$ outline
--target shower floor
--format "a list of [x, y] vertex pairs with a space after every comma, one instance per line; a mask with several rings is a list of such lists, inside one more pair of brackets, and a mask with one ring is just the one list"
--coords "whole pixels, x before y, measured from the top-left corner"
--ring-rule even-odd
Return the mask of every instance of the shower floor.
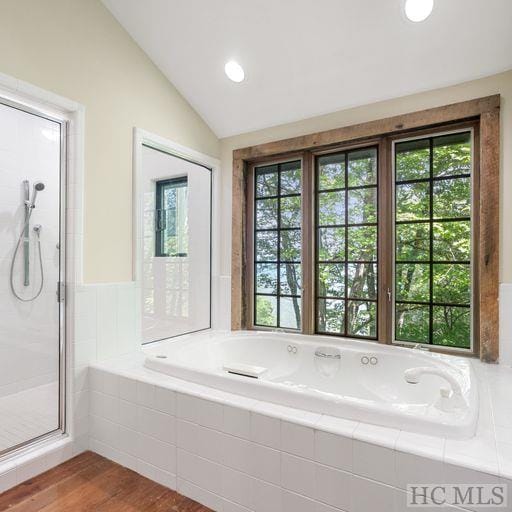
[[54, 382], [29, 389], [13, 394], [0, 397], [0, 452], [35, 438], [58, 428], [58, 383]]

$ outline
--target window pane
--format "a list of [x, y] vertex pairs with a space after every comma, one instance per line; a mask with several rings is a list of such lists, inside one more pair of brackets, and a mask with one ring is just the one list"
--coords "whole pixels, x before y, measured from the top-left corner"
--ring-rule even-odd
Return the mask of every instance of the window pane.
[[318, 264], [318, 289], [317, 294], [318, 296], [339, 297], [344, 297], [345, 292], [344, 288], [345, 276], [345, 264]]
[[266, 296], [256, 295], [256, 308], [255, 323], [256, 325], [277, 327], [277, 298], [272, 296]]
[[317, 305], [318, 311], [318, 325], [317, 327], [319, 332], [338, 334], [344, 334], [344, 300], [318, 299]]
[[280, 176], [281, 176], [281, 195], [294, 194], [301, 194], [301, 169], [300, 162], [292, 162], [290, 163], [282, 164]]
[[470, 304], [470, 264], [435, 264], [433, 268], [433, 298], [434, 302], [442, 303], [461, 304]]
[[467, 174], [471, 172], [471, 146], [470, 141], [471, 137], [469, 132], [464, 133], [452, 134], [435, 138], [433, 143], [434, 147], [433, 152], [433, 172], [434, 176], [448, 176], [462, 174]]
[[471, 330], [470, 326], [471, 318], [470, 308], [465, 308], [449, 306], [435, 306], [433, 312], [433, 344], [451, 347], [470, 348]]
[[265, 231], [261, 232], [256, 232], [256, 261], [277, 261], [277, 257], [278, 237], [277, 231]]
[[[469, 335], [471, 296], [471, 179], [467, 176], [471, 171], [471, 141], [469, 132], [433, 137], [427, 137], [421, 140], [398, 144], [395, 157], [396, 181], [396, 215], [395, 232], [395, 305], [396, 312], [395, 339], [464, 347], [469, 346]], [[420, 306], [403, 304], [399, 302], [421, 302]], [[400, 180], [426, 180], [404, 184]], [[460, 333], [454, 332], [460, 326]]]
[[[377, 278], [377, 265], [373, 263], [377, 261], [377, 148], [366, 148], [318, 158], [317, 179], [320, 190], [316, 196], [318, 207], [318, 225], [316, 279], [317, 313], [317, 331], [346, 336], [376, 337], [377, 309], [376, 300]], [[334, 191], [335, 186], [342, 189]], [[376, 302], [367, 302], [370, 298]], [[345, 311], [350, 306], [351, 311]], [[351, 327], [346, 324], [351, 321]], [[347, 161], [348, 168], [344, 169]], [[348, 222], [351, 226], [345, 227]]]
[[296, 329], [300, 329], [301, 325], [301, 298], [280, 297], [280, 327], [287, 328]]
[[359, 264], [348, 264], [348, 297], [363, 299], [376, 299], [377, 281], [377, 264]]
[[289, 295], [300, 295], [302, 286], [301, 281], [301, 264], [295, 264], [287, 263], [285, 264], [280, 264], [280, 294]]
[[341, 227], [342, 228], [320, 228], [318, 231], [318, 257], [320, 261], [345, 261], [345, 228]]
[[349, 190], [348, 193], [348, 224], [375, 223], [377, 219], [377, 189], [372, 187], [372, 188]]
[[277, 264], [256, 264], [256, 293], [262, 293], [277, 294]]
[[359, 227], [348, 227], [348, 259], [351, 261], [375, 261], [377, 258], [377, 228], [373, 226], [363, 226]]
[[377, 180], [377, 150], [373, 148], [354, 151], [348, 154], [348, 186], [350, 187], [376, 184]]
[[296, 227], [300, 228], [301, 224], [301, 196], [291, 196], [291, 197], [280, 198], [281, 218], [281, 227]]
[[257, 229], [277, 228], [278, 220], [277, 216], [278, 208], [278, 204], [277, 199], [263, 199], [261, 200], [257, 200], [256, 205], [256, 225]]
[[281, 251], [280, 258], [281, 261], [291, 261], [300, 263], [301, 259], [301, 231], [297, 229], [291, 230], [280, 231], [280, 241], [281, 245], [280, 250]]
[[434, 182], [433, 209], [433, 218], [469, 217], [471, 212], [470, 178], [453, 178]]
[[396, 162], [395, 167], [396, 177], [396, 181], [403, 181], [430, 178], [430, 143], [428, 139], [419, 140], [404, 142], [396, 145]]
[[351, 301], [351, 299], [348, 303], [348, 334], [352, 335], [368, 337], [376, 337], [376, 303], [372, 302]]
[[319, 157], [318, 162], [318, 180], [319, 190], [323, 190], [339, 188], [345, 188], [345, 154], [337, 155], [330, 155]]
[[430, 269], [429, 265], [421, 264], [397, 264], [395, 280], [396, 284], [396, 301], [409, 301], [430, 302]]
[[430, 258], [430, 223], [412, 223], [410, 224], [400, 224], [396, 225], [396, 261], [428, 261]]
[[323, 192], [318, 195], [318, 221], [320, 226], [337, 225], [345, 224], [345, 191], [337, 191], [333, 192]]
[[433, 223], [433, 241], [434, 261], [469, 261], [470, 257], [471, 226], [470, 221], [459, 221], [455, 222]]
[[396, 198], [395, 202], [396, 208], [396, 221], [402, 221], [428, 219], [430, 214], [430, 206], [429, 202], [430, 186], [429, 182], [415, 183], [396, 185]]
[[395, 311], [395, 339], [399, 341], [406, 341], [422, 343], [429, 343], [429, 306], [404, 304], [397, 303]]
[[[255, 188], [256, 192], [255, 203], [255, 272], [254, 279], [255, 325], [291, 328], [295, 329], [300, 328], [301, 267], [301, 247], [302, 243], [301, 228], [302, 221], [301, 200], [301, 161], [294, 161], [255, 169]], [[282, 295], [297, 296], [284, 299]]]
[[277, 166], [271, 166], [267, 167], [258, 168], [256, 172], [256, 197], [274, 196], [277, 195], [278, 179]]

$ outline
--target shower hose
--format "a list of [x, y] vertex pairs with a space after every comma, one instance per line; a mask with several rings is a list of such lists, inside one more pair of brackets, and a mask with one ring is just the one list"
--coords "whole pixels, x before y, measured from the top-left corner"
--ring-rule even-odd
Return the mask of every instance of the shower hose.
[[39, 297], [42, 291], [44, 283], [44, 276], [40, 235], [39, 229], [36, 233], [37, 237], [38, 251], [41, 280], [39, 288], [34, 296], [27, 298], [23, 298], [16, 292], [14, 284], [14, 267], [17, 255], [23, 239], [25, 231], [29, 224], [32, 212], [31, 208], [20, 233], [12, 259], [10, 269], [10, 287], [13, 294], [17, 299], [23, 302], [29, 302], [33, 301]]

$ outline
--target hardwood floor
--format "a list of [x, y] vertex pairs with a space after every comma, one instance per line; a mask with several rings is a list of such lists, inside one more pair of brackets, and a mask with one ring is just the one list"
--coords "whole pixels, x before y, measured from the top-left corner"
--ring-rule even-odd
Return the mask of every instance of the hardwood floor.
[[14, 512], [94, 512], [212, 512], [211, 510], [187, 498], [132, 471], [91, 452], [86, 452], [46, 472], [11, 489], [0, 495], [0, 511], [8, 510]]

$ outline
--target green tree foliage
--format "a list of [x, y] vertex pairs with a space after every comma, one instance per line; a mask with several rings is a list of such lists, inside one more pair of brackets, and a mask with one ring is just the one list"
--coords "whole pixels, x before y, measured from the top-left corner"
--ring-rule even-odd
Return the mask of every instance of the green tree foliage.
[[[395, 177], [395, 334], [397, 340], [461, 347], [470, 345], [471, 264], [471, 146], [469, 133], [463, 133], [400, 143], [396, 146]], [[317, 329], [321, 332], [352, 336], [375, 337], [377, 329], [377, 154], [374, 148], [319, 156], [317, 169], [316, 228]], [[258, 325], [300, 327], [301, 265], [301, 175], [296, 162], [286, 167], [271, 166], [258, 169], [256, 176], [256, 227], [256, 255], [256, 276], [256, 294], [256, 307], [256, 321]]]
[[470, 347], [471, 259], [471, 187], [469, 175], [471, 171], [471, 149], [469, 133], [464, 133], [398, 144], [396, 154], [396, 202], [395, 207], [397, 224], [395, 233], [396, 239], [395, 292], [396, 296], [395, 317], [396, 338], [400, 340], [458, 347]]
[[267, 294], [256, 296], [256, 310], [255, 323], [259, 325], [300, 329], [301, 322], [301, 206], [301, 171], [298, 161], [286, 164], [264, 167], [257, 169], [255, 180], [256, 200], [256, 230], [255, 239], [256, 247], [255, 260], [256, 294]]
[[377, 273], [376, 261], [377, 257], [377, 154], [375, 148], [323, 156], [319, 160], [317, 181], [318, 185], [317, 204], [317, 261], [317, 326], [319, 331], [336, 334], [369, 337], [376, 337], [376, 301]]

